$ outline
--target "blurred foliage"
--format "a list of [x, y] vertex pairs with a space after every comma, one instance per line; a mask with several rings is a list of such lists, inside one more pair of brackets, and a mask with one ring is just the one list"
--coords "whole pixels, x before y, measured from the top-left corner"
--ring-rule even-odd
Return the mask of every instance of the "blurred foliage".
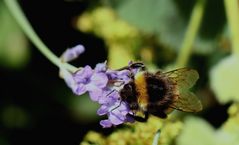
[[161, 54], [154, 52], [158, 51], [157, 46], [156, 47], [152, 36], [146, 36], [137, 29], [119, 18], [113, 9], [106, 7], [99, 7], [87, 12], [83, 13], [80, 17], [77, 22], [77, 26], [81, 31], [89, 33], [93, 33], [97, 36], [103, 38], [108, 47], [108, 57], [109, 65], [113, 68], [119, 68], [126, 65], [129, 60], [140, 60], [151, 66], [148, 67], [155, 67], [151, 62], [156, 58], [155, 55], [160, 54], [161, 60], [168, 61], [174, 57], [173, 53], [168, 51], [164, 49], [161, 50]]
[[234, 103], [236, 104], [232, 104], [228, 110], [229, 117], [225, 123], [218, 129], [213, 128], [211, 125], [204, 120], [200, 118], [196, 117], [189, 117], [185, 118], [185, 124], [182, 131], [177, 139], [177, 144], [180, 145], [224, 145], [228, 144], [233, 145], [237, 145], [239, 142], [239, 128], [238, 124], [239, 120], [239, 103]]
[[9, 68], [16, 69], [25, 66], [28, 61], [30, 56], [29, 53], [28, 43], [23, 33], [20, 28], [10, 14], [5, 6], [1, 0], [0, 2], [0, 51], [0, 65], [4, 67]]
[[128, 60], [134, 60], [133, 51], [131, 50], [134, 50], [139, 47], [140, 40], [140, 36], [138, 31], [133, 27], [122, 21], [117, 18], [113, 10], [108, 8], [97, 8], [93, 10], [94, 11], [84, 13], [79, 20], [78, 19], [77, 26], [81, 31], [86, 32], [91, 32], [104, 39], [109, 48], [108, 61], [109, 59], [109, 65], [115, 68], [118, 68], [128, 63]]
[[79, 96], [71, 95], [73, 96], [68, 96], [67, 100], [64, 100], [64, 101], [66, 105], [69, 109], [72, 114], [72, 115], [77, 121], [81, 121], [82, 123], [86, 123], [93, 122], [98, 119], [98, 116], [96, 116], [97, 108], [98, 110], [99, 106], [97, 103], [91, 101], [89, 96], [85, 94], [86, 95]]
[[239, 103], [233, 103], [228, 110], [229, 118], [222, 126], [218, 131], [216, 135], [217, 135], [216, 141], [217, 139], [217, 145], [226, 145], [224, 144], [237, 145], [239, 142], [239, 124], [238, 126], [239, 118]]
[[232, 104], [228, 110], [229, 118], [220, 128], [216, 129], [203, 119], [198, 117], [189, 116], [184, 118], [184, 122], [177, 121], [171, 116], [166, 120], [161, 120], [155, 117], [150, 118], [147, 123], [141, 123], [137, 122], [133, 124], [130, 124], [121, 129], [118, 129], [111, 134], [107, 136], [101, 134], [93, 131], [88, 132], [85, 137], [81, 145], [85, 145], [96, 144], [105, 145], [109, 144], [114, 145], [148, 145], [152, 144], [153, 137], [159, 128], [161, 132], [159, 140], [158, 145], [169, 145], [173, 144], [182, 145], [223, 145], [228, 144], [233, 145], [237, 145], [239, 141], [239, 128], [238, 124], [239, 120], [239, 103], [234, 103], [236, 104]]
[[239, 66], [239, 57], [236, 55], [230, 55], [230, 56], [223, 58], [217, 65], [213, 66], [211, 72], [210, 71], [210, 76], [211, 82], [210, 80], [211, 86], [212, 88], [215, 93], [218, 100], [219, 102], [224, 104], [233, 101], [239, 101], [239, 93], [237, 89], [238, 89], [239, 75], [239, 67], [235, 67], [238, 66]]
[[3, 145], [10, 145], [8, 142], [7, 140], [6, 142], [6, 138], [5, 140], [1, 135], [0, 140], [0, 144]]
[[[147, 0], [149, 1], [141, 0], [128, 0], [130, 1], [125, 1], [116, 5], [112, 4], [121, 18], [127, 21], [138, 28], [142, 31], [150, 35], [155, 35], [157, 42], [161, 44], [166, 47], [179, 51], [182, 41], [184, 37], [184, 33], [187, 28], [188, 19], [189, 21], [191, 11], [195, 3], [195, 1], [182, 0], [178, 1], [172, 0]], [[223, 4], [221, 0], [216, 2], [212, 1], [207, 1], [204, 20], [199, 34], [197, 37], [193, 47], [196, 53], [205, 54], [211, 53], [218, 46], [217, 41], [217, 37], [223, 29], [224, 24], [225, 20], [225, 15], [223, 11]], [[219, 19], [214, 19], [216, 17]], [[217, 24], [215, 27], [215, 22]], [[109, 4], [111, 1], [109, 0]]]
[[204, 120], [200, 118], [194, 117], [188, 117], [186, 118], [185, 119], [185, 124], [181, 133], [177, 140], [177, 144], [180, 145], [215, 145], [214, 134], [214, 128]]
[[[108, 47], [108, 58], [110, 66], [114, 68], [118, 68], [125, 65], [128, 60], [140, 60], [146, 63], [147, 66], [155, 68], [155, 64], [158, 64], [162, 66], [170, 64], [175, 60], [176, 54], [180, 49], [189, 20], [191, 11], [195, 3], [194, 1], [184, 1], [162, 0], [154, 1], [156, 0], [142, 1], [138, 2], [137, 0], [121, 1], [120, 2], [114, 1], [106, 1], [103, 1], [109, 6], [104, 6], [96, 7], [82, 14], [79, 18], [76, 25], [82, 32], [92, 33], [105, 40]], [[205, 12], [200, 30], [192, 47], [195, 54], [204, 55], [209, 55], [221, 52], [221, 51], [216, 51], [217, 47], [222, 48], [222, 53], [228, 50], [228, 39], [227, 31], [224, 31], [225, 15], [222, 1], [220, 0], [215, 6], [213, 2], [209, 1], [205, 3]], [[220, 17], [212, 22], [212, 19], [215, 17]], [[213, 25], [217, 23], [216, 27]]]
[[[120, 1], [112, 0], [103, 0], [101, 5], [90, 9], [79, 16], [76, 27], [80, 30], [87, 33], [92, 33], [101, 38], [106, 42], [108, 49], [109, 62], [112, 67], [117, 68], [126, 64], [128, 60], [140, 60], [146, 63], [149, 68], [155, 70], [157, 65], [163, 67], [170, 68], [181, 48], [185, 33], [188, 29], [188, 23], [192, 16], [193, 6], [201, 0], [190, 1], [184, 0], [179, 1], [173, 0], [124, 0]], [[204, 12], [199, 31], [192, 46], [192, 53], [189, 55], [196, 56], [200, 59], [191, 59], [189, 64], [201, 72], [200, 77], [202, 82], [196, 89], [198, 93], [203, 92], [205, 109], [209, 108], [218, 103], [221, 105], [232, 102], [237, 102], [239, 95], [237, 89], [239, 80], [238, 75], [239, 62], [239, 57], [235, 55], [226, 56], [231, 52], [230, 35], [226, 21], [224, 6], [223, 0], [216, 1], [212, 0], [210, 1], [205, 1], [205, 5], [203, 5]], [[234, 103], [229, 109], [229, 116], [220, 128], [215, 128], [203, 118], [190, 116], [184, 118], [184, 122], [178, 121], [169, 125], [163, 124], [159, 120], [156, 127], [151, 118], [149, 122], [145, 124], [147, 127], [141, 127], [142, 123], [137, 123], [118, 130], [107, 136], [92, 131], [87, 134], [82, 145], [91, 144], [151, 144], [153, 139], [153, 134], [147, 134], [148, 129], [154, 134], [160, 128], [162, 129], [159, 144], [197, 145], [234, 144], [238, 144], [239, 142], [236, 138], [238, 133], [237, 127], [234, 127], [238, 118], [235, 112], [238, 112], [238, 106]], [[169, 132], [176, 133], [170, 137], [164, 134], [171, 134]], [[138, 135], [138, 130], [144, 134]], [[234, 110], [234, 116], [232, 114], [230, 110]], [[178, 122], [181, 125], [177, 126]]]
[[29, 118], [30, 120], [28, 113], [26, 111], [19, 107], [15, 106], [12, 105], [12, 106], [5, 107], [1, 112], [1, 116], [0, 116], [2, 124], [7, 127], [10, 128], [22, 128], [26, 127], [26, 126], [29, 122]]
[[92, 131], [88, 133], [85, 137], [83, 142], [80, 144], [83, 145], [97, 144], [104, 145], [109, 145], [107, 144], [116, 145], [151, 145], [153, 141], [154, 136], [159, 129], [163, 132], [160, 133], [160, 139], [158, 143], [161, 144], [165, 145], [169, 145], [174, 142], [175, 137], [179, 134], [181, 129], [182, 129], [182, 123], [179, 121], [174, 121], [170, 120], [164, 121], [160, 119], [155, 117], [151, 117], [147, 122], [148, 123], [141, 123], [137, 122], [133, 124], [129, 124], [123, 128], [115, 131], [111, 134], [109, 136], [105, 136], [98, 133]]

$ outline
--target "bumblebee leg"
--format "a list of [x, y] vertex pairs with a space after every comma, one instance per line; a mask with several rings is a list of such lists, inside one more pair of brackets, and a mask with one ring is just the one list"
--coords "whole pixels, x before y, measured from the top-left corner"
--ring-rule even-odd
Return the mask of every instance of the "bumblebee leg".
[[126, 114], [129, 116], [133, 118], [137, 121], [142, 122], [146, 122], [148, 119], [149, 114], [146, 112], [143, 114], [146, 116], [143, 117], [139, 116], [135, 116], [131, 114]]
[[111, 110], [110, 112], [114, 111], [116, 109], [121, 105], [122, 101], [123, 100], [121, 100], [119, 105], [118, 105], [112, 109]]
[[163, 119], [167, 118], [167, 114], [163, 113], [165, 112], [159, 111], [157, 112], [151, 112], [151, 114], [158, 117]]

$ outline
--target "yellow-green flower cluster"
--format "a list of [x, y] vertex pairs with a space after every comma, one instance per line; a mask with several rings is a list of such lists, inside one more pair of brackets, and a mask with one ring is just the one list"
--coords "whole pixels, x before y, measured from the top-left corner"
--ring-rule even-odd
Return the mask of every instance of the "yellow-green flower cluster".
[[[108, 58], [109, 66], [112, 68], [118, 68], [123, 66], [128, 63], [128, 60], [136, 60], [135, 54], [139, 54], [139, 50], [142, 46], [143, 39], [141, 38], [143, 37], [137, 29], [121, 19], [117, 16], [114, 10], [107, 7], [99, 7], [84, 13], [78, 18], [76, 27], [83, 32], [90, 33], [92, 33], [99, 37], [103, 39], [107, 46], [108, 50]], [[151, 62], [151, 56], [152, 55], [147, 52], [147, 60]]]
[[108, 136], [107, 137], [95, 132], [90, 132], [85, 136], [84, 141], [80, 144], [83, 145], [97, 144], [102, 145], [151, 145], [153, 141], [155, 135], [158, 130], [160, 129], [161, 131], [159, 139], [159, 145], [163, 144], [164, 145], [168, 145], [172, 143], [181, 130], [182, 128], [182, 123], [179, 121], [171, 121], [170, 119], [166, 120], [162, 120], [158, 118], [154, 117], [150, 117], [147, 123], [142, 123], [138, 122], [133, 124], [130, 124], [126, 127], [118, 130], [114, 132]]

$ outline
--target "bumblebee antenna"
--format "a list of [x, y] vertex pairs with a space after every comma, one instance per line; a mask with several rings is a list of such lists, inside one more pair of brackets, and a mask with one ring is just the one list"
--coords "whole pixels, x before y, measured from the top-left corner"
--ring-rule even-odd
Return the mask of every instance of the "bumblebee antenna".
[[113, 93], [113, 92], [117, 90], [114, 89], [113, 90], [109, 92], [106, 96], [107, 97]]
[[131, 64], [130, 64], [127, 66], [117, 69], [117, 71], [120, 71], [126, 69], [128, 70], [140, 68], [141, 70], [145, 70], [146, 69], [145, 65], [141, 62], [135, 62]]
[[[120, 100], [120, 104], [115, 107], [112, 109], [111, 108], [111, 112], [118, 108], [121, 104], [122, 102], [122, 100]], [[113, 93], [113, 92], [117, 91], [118, 92], [117, 90], [113, 89], [113, 90], [109, 92], [106, 96], [107, 97]]]
[[130, 70], [131, 69], [133, 69], [140, 68], [141, 70], [145, 70], [146, 69], [145, 65], [141, 62], [136, 62], [129, 65]]

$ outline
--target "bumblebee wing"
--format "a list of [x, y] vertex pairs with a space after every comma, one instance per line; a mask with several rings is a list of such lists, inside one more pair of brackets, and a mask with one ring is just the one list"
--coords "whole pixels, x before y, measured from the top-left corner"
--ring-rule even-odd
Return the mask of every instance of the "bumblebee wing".
[[172, 108], [182, 111], [187, 112], [198, 112], [202, 110], [202, 105], [198, 98], [197, 98], [195, 94], [189, 91], [183, 91], [182, 93], [181, 91], [178, 97], [171, 105]]
[[183, 69], [178, 69], [171, 71], [163, 73], [160, 74], [167, 78], [171, 81], [173, 85], [176, 85], [177, 91], [176, 95], [176, 99], [174, 101], [171, 105], [172, 108], [182, 111], [189, 112], [197, 112], [203, 109], [201, 103], [194, 93], [190, 92], [188, 89], [192, 87], [195, 83], [198, 80], [199, 76], [196, 70], [191, 69], [187, 68], [181, 68]]
[[177, 86], [181, 89], [188, 89], [192, 87], [198, 79], [199, 77], [198, 72], [196, 70], [187, 68], [180, 68], [182, 69], [178, 69], [171, 71], [163, 73], [158, 72], [155, 74], [158, 74], [168, 78], [174, 83], [178, 85]]

